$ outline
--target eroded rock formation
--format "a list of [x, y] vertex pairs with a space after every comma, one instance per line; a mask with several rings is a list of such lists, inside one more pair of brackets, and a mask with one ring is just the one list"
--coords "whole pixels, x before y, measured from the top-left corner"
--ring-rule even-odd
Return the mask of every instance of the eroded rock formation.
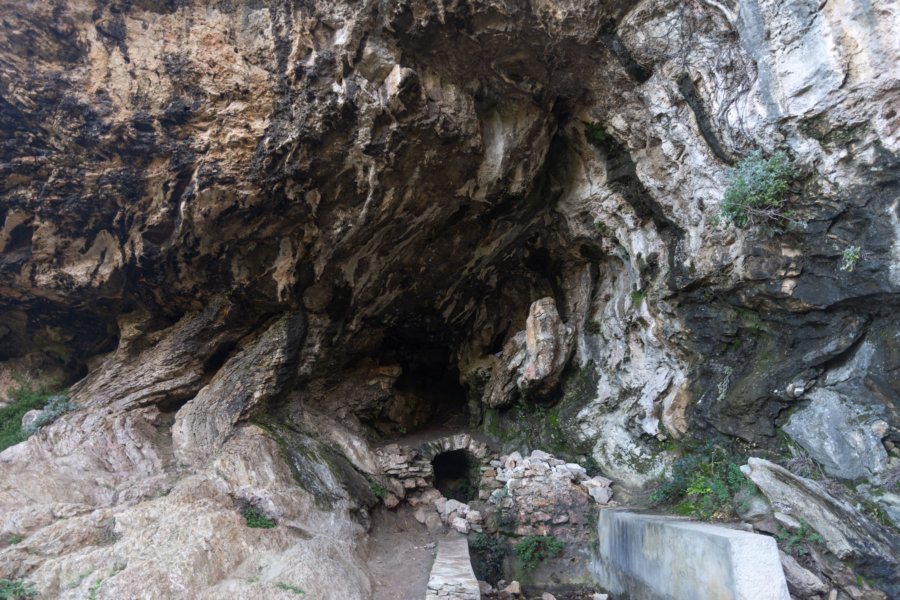
[[[10, 373], [57, 379], [69, 388], [73, 411], [0, 455], [0, 577], [30, 578], [47, 597], [80, 598], [94, 585], [99, 597], [274, 598], [277, 581], [322, 598], [365, 598], [371, 593], [361, 545], [380, 469], [369, 444], [432, 423], [502, 430], [511, 446], [561, 444], [625, 487], [640, 488], [673, 459], [660, 440], [723, 434], [767, 449], [781, 427], [835, 476], [881, 486], [898, 467], [900, 436], [900, 327], [896, 319], [900, 286], [900, 92], [900, 10], [895, 2], [732, 0], [333, 2], [0, 0], [0, 387], [15, 385]], [[727, 169], [756, 148], [788, 150], [801, 171], [787, 201], [805, 227], [772, 236], [714, 223]], [[246, 527], [241, 513], [252, 507], [281, 524], [266, 535]], [[900, 582], [881, 566], [875, 575], [888, 587]], [[517, 427], [535, 416], [547, 426], [529, 432]], [[859, 259], [842, 271], [843, 253], [854, 247]]]

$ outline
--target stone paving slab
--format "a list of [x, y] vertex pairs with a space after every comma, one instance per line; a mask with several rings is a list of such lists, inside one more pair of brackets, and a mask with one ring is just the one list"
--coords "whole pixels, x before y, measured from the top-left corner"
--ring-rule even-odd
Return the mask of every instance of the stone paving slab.
[[467, 538], [461, 535], [452, 535], [438, 540], [438, 553], [431, 571], [425, 600], [480, 600], [480, 590], [471, 565]]

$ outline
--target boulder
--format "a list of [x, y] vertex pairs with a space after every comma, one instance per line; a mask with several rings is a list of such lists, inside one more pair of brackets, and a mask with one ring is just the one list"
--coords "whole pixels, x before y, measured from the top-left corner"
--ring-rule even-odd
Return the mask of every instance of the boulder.
[[520, 595], [522, 592], [520, 583], [517, 581], [513, 581], [507, 585], [503, 590], [505, 592], [512, 595]]
[[900, 541], [897, 536], [869, 518], [849, 504], [832, 496], [818, 483], [795, 475], [783, 468], [763, 459], [751, 458], [741, 470], [766, 496], [773, 505], [790, 512], [790, 516], [804, 522], [821, 537], [825, 546], [841, 560], [855, 559], [865, 563], [867, 575], [879, 579], [888, 589], [889, 593], [900, 593]]
[[600, 476], [596, 476], [581, 483], [587, 488], [587, 489], [592, 498], [599, 504], [606, 504], [612, 499], [612, 492], [610, 488], [611, 480]]
[[794, 557], [781, 551], [780, 556], [782, 566], [789, 591], [795, 596], [804, 597], [826, 593], [829, 588], [819, 577], [799, 564]]
[[465, 518], [457, 517], [452, 521], [452, 525], [455, 530], [462, 534], [468, 534], [470, 527], [469, 522]]

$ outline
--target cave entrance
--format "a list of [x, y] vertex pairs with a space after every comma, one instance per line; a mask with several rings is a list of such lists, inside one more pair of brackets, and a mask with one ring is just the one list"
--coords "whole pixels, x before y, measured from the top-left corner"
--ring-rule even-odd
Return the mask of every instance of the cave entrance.
[[434, 487], [447, 498], [466, 503], [476, 499], [478, 490], [477, 476], [478, 472], [478, 463], [464, 450], [454, 450], [441, 453], [435, 456], [432, 463], [434, 478]]

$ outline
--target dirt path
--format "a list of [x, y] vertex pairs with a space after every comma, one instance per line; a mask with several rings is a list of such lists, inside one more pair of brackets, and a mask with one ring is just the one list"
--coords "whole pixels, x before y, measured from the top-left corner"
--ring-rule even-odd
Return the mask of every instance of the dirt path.
[[374, 581], [374, 589], [373, 600], [422, 600], [425, 596], [430, 570], [435, 554], [434, 540], [425, 527], [413, 518], [411, 509], [404, 507], [392, 512], [380, 507], [373, 515], [367, 550], [367, 564]]

